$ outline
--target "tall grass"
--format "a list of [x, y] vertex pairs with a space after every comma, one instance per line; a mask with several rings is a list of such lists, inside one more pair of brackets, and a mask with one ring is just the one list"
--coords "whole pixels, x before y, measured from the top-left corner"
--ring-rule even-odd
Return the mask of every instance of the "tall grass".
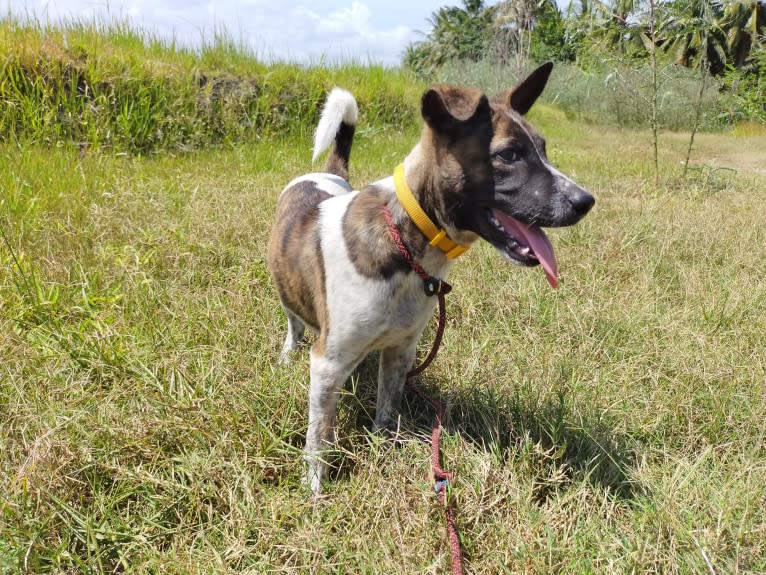
[[[649, 102], [652, 96], [652, 72], [649, 64], [629, 66], [616, 61], [594, 69], [587, 70], [571, 64], [557, 63], [541, 101], [557, 105], [570, 117], [596, 124], [630, 127], [647, 127], [650, 119]], [[690, 130], [696, 120], [696, 104], [699, 100], [701, 77], [699, 73], [679, 66], [660, 66], [658, 81], [657, 120], [659, 127], [669, 130]], [[440, 81], [478, 85], [491, 94], [509, 88], [519, 79], [513, 66], [506, 66], [487, 61], [469, 65], [455, 63], [446, 65], [439, 74]], [[722, 96], [719, 83], [709, 81], [702, 94], [700, 106], [700, 127], [706, 130], [719, 130], [730, 125], [732, 103], [729, 98]]]
[[399, 72], [376, 67], [351, 64], [330, 68], [287, 64], [263, 65], [254, 55], [221, 32], [195, 52], [122, 23], [107, 23], [70, 21], [53, 25], [7, 17], [0, 20], [0, 49], [4, 55], [0, 70], [0, 139], [82, 147], [108, 147], [117, 151], [145, 152], [163, 149], [191, 149], [237, 141], [253, 142], [290, 134], [307, 135], [314, 129], [325, 93], [335, 84], [354, 85], [366, 125], [399, 128], [412, 124], [417, 110], [412, 104], [419, 85]]
[[[276, 365], [286, 323], [265, 266], [265, 248], [279, 190], [291, 178], [310, 169], [310, 139], [294, 137], [259, 146], [244, 145], [187, 154], [139, 156], [36, 146], [0, 145], [0, 562], [0, 573], [448, 573], [449, 549], [428, 477], [430, 408], [410, 392], [405, 395], [401, 442], [397, 449], [367, 432], [374, 416], [376, 364], [370, 360], [349, 380], [340, 404], [337, 468], [326, 498], [316, 503], [302, 485], [301, 451], [306, 427], [308, 360], [305, 350], [287, 367]], [[452, 271], [445, 345], [420, 383], [447, 402], [444, 463], [457, 472], [453, 484], [467, 565], [472, 573], [763, 573], [766, 569], [766, 466], [766, 297], [763, 226], [765, 174], [757, 152], [748, 165], [741, 151], [763, 149], [764, 136], [699, 135], [698, 154], [738, 170], [719, 174], [717, 182], [689, 179], [670, 192], [649, 193], [646, 135], [571, 122], [559, 111], [544, 105], [529, 115], [547, 138], [550, 160], [595, 193], [598, 204], [579, 226], [549, 232], [562, 270], [560, 290], [550, 291], [540, 271], [509, 266], [487, 245], [477, 245]], [[416, 140], [415, 127], [409, 132], [359, 130], [351, 170], [354, 183], [369, 182], [390, 172]], [[685, 155], [685, 138], [672, 134], [660, 141], [667, 170]]]
[[[355, 143], [350, 179], [358, 185], [388, 174], [417, 140], [418, 121], [408, 119], [421, 87], [394, 72], [356, 67], [307, 70], [290, 66], [263, 67], [228, 43], [193, 55], [128, 31], [98, 33], [86, 26], [86, 57], [77, 65], [105, 83], [102, 96], [143, 86], [145, 102], [125, 97], [124, 132], [103, 108], [84, 115], [89, 102], [56, 66], [8, 94], [30, 107], [23, 122], [35, 122], [34, 93], [45, 100], [36, 129], [14, 128], [0, 145], [0, 528], [0, 573], [436, 573], [448, 571], [449, 549], [430, 483], [427, 438], [432, 412], [413, 392], [405, 393], [401, 441], [396, 447], [367, 431], [374, 418], [376, 363], [366, 361], [348, 382], [340, 404], [338, 457], [327, 497], [315, 502], [302, 484], [301, 451], [307, 411], [307, 357], [299, 353], [291, 366], [276, 365], [285, 324], [265, 263], [265, 248], [279, 190], [296, 175], [311, 170], [307, 85], [344, 84], [358, 94], [363, 115]], [[562, 270], [560, 290], [549, 290], [540, 271], [509, 267], [489, 246], [479, 245], [454, 267], [444, 346], [420, 383], [444, 398], [448, 406], [443, 447], [446, 466], [456, 471], [452, 488], [469, 569], [475, 573], [766, 573], [766, 355], [766, 264], [762, 255], [766, 138], [762, 131], [697, 135], [696, 158], [710, 169], [650, 193], [645, 133], [574, 122], [552, 105], [532, 109], [529, 117], [547, 138], [550, 161], [594, 192], [598, 204], [580, 225], [549, 232]], [[11, 63], [26, 53], [33, 71], [71, 57], [73, 28], [22, 28], [14, 31], [18, 46], [5, 45]], [[672, 174], [687, 151], [684, 134], [667, 134], [660, 142], [663, 171]], [[242, 126], [243, 111], [260, 99], [263, 84], [274, 106], [253, 109], [271, 118], [262, 129]], [[70, 121], [97, 134], [79, 151], [73, 126], [65, 129], [52, 102], [73, 106]], [[163, 116], [185, 89], [195, 94], [192, 120]], [[291, 101], [298, 125], [279, 133], [280, 101]], [[162, 153], [162, 147], [202, 147], [192, 154]], [[159, 152], [148, 155], [111, 153], [115, 149]], [[61, 58], [32, 57], [59, 48]], [[158, 121], [174, 134], [156, 136]], [[493, 89], [511, 84], [501, 77]]]

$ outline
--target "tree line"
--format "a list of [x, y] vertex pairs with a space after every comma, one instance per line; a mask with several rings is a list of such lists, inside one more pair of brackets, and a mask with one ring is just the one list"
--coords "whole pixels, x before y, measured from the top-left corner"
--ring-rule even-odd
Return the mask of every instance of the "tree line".
[[636, 62], [649, 61], [653, 54], [682, 66], [720, 77], [732, 72], [756, 81], [766, 75], [766, 0], [583, 0], [573, 1], [561, 11], [554, 0], [506, 0], [487, 6], [483, 0], [463, 0], [462, 6], [444, 7], [433, 13], [429, 21], [431, 28], [421, 40], [408, 46], [404, 55], [404, 65], [422, 77], [434, 76], [445, 63], [456, 60], [473, 61], [488, 59], [504, 63], [515, 63], [521, 68], [529, 61], [553, 60], [574, 62], [583, 67], [596, 67], [606, 59], [613, 58]]

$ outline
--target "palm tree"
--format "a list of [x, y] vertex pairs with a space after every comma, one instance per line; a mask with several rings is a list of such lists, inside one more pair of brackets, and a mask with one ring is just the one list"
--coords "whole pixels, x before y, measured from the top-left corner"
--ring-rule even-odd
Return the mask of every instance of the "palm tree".
[[609, 51], [616, 50], [623, 55], [634, 55], [642, 51], [641, 30], [637, 17], [637, 11], [640, 7], [640, 0], [580, 0], [581, 7], [579, 19], [579, 28], [586, 28], [579, 33], [596, 40], [601, 47]]
[[764, 34], [766, 30], [766, 2], [762, 0], [735, 0], [723, 3], [719, 0], [676, 0], [666, 5], [665, 17], [660, 26], [659, 42], [663, 51], [674, 54], [677, 62], [688, 67], [700, 67], [704, 65], [714, 74], [722, 74], [729, 65], [740, 69], [748, 63], [754, 50], [759, 46], [764, 46]]
[[676, 0], [666, 5], [659, 27], [658, 35], [660, 48], [665, 52], [674, 55], [676, 62], [686, 67], [697, 68], [704, 68], [714, 74], [720, 74], [725, 70], [727, 55], [726, 33], [718, 22], [723, 13], [723, 8], [719, 0]]
[[475, 61], [481, 58], [493, 20], [494, 8], [485, 8], [483, 0], [463, 0], [463, 7], [442, 7], [428, 18], [432, 30], [426, 34], [423, 40], [407, 47], [404, 59], [405, 65], [424, 75], [428, 75], [448, 61], [458, 59]]
[[720, 22], [727, 35], [727, 46], [730, 64], [739, 69], [746, 65], [753, 50], [757, 46], [766, 44], [766, 2], [762, 0], [735, 0], [726, 4], [723, 15]]

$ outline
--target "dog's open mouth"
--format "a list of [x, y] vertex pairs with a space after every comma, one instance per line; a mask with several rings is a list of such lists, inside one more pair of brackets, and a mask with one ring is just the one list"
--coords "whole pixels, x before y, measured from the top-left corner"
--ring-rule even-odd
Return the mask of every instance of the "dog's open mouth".
[[497, 246], [499, 251], [508, 259], [520, 264], [529, 266], [541, 264], [545, 272], [547, 280], [553, 288], [557, 288], [557, 264], [552, 245], [543, 230], [539, 227], [525, 224], [498, 209], [490, 209], [489, 219], [496, 229], [502, 233], [505, 238], [502, 247]]

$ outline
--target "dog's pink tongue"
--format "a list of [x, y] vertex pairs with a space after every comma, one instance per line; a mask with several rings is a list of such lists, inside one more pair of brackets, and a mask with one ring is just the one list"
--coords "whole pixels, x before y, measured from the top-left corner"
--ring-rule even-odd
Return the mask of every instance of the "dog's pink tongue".
[[557, 288], [557, 264], [552, 245], [548, 238], [542, 229], [536, 226], [529, 226], [504, 213], [497, 210], [493, 210], [494, 216], [500, 221], [503, 226], [512, 230], [526, 242], [532, 250], [544, 269], [548, 281], [552, 288]]

